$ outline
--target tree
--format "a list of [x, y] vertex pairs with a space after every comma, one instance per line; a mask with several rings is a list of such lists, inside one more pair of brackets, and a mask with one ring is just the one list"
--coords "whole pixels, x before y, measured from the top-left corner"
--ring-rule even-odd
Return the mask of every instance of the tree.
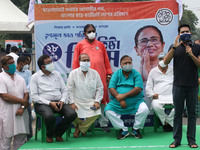
[[183, 5], [183, 14], [182, 18], [180, 22], [180, 24], [186, 24], [190, 25], [192, 33], [193, 33], [193, 38], [197, 36], [196, 33], [197, 28], [195, 27], [198, 23], [198, 19], [196, 15], [190, 10], [187, 10], [188, 5], [187, 7], [187, 5]]
[[11, 0], [13, 3], [14, 4], [22, 11], [26, 14], [28, 14], [29, 0]]
[[197, 28], [195, 34], [192, 35], [194, 36], [192, 36], [194, 40], [200, 39], [200, 28]]
[[[9, 39], [10, 40], [19, 40], [19, 39], [24, 41], [24, 44], [28, 45], [26, 46], [30, 48], [32, 45], [32, 38], [31, 34], [0, 34], [0, 42], [3, 46], [4, 45], [4, 41]], [[11, 0], [16, 6], [26, 14], [28, 13], [28, 11], [29, 1], [27, 0]]]

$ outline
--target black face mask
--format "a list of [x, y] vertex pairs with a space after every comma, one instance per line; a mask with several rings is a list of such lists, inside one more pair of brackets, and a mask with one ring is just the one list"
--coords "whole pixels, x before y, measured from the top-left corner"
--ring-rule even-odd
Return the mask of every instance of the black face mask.
[[181, 35], [180, 36], [181, 41], [186, 42], [192, 41], [191, 40], [191, 34], [190, 33], [186, 33]]

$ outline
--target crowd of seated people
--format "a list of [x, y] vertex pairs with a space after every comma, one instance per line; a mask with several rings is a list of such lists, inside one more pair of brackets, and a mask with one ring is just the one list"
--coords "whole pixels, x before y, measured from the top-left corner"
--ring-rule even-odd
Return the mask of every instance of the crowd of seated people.
[[[190, 34], [190, 27], [186, 25], [179, 26], [179, 34], [167, 54], [161, 51], [157, 56], [157, 60], [158, 64], [148, 72], [148, 76], [145, 81], [146, 82], [145, 93], [152, 101], [149, 109], [144, 99], [144, 92], [143, 77], [140, 72], [136, 71], [133, 67], [134, 62], [130, 56], [126, 55], [122, 56], [120, 60], [120, 64], [121, 68], [113, 73], [109, 61], [105, 46], [99, 41], [95, 40], [96, 30], [93, 24], [87, 24], [84, 29], [85, 39], [77, 44], [74, 54], [73, 67], [65, 84], [61, 74], [55, 70], [54, 63], [49, 55], [44, 54], [38, 58], [37, 63], [39, 70], [32, 75], [29, 70], [30, 59], [26, 56], [17, 56], [18, 47], [13, 46], [9, 54], [1, 57], [1, 63], [3, 71], [0, 74], [0, 149], [5, 150], [9, 150], [13, 139], [13, 149], [17, 149], [32, 137], [31, 120], [31, 103], [34, 103], [35, 112], [43, 117], [46, 125], [46, 143], [52, 143], [54, 136], [57, 142], [64, 142], [62, 136], [69, 127], [73, 124], [75, 128], [73, 135], [77, 139], [81, 133], [84, 137], [95, 121], [98, 121], [103, 132], [111, 132], [108, 125], [109, 121], [116, 130], [120, 130], [116, 138], [120, 140], [126, 138], [131, 133], [135, 138], [143, 138], [139, 130], [144, 128], [145, 120], [149, 114], [151, 107], [158, 117], [165, 132], [173, 132], [174, 143], [170, 144], [170, 149], [181, 145], [182, 117], [185, 98], [188, 112], [189, 127], [187, 134], [189, 146], [193, 148], [199, 147], [195, 142], [195, 128], [196, 118], [194, 118], [195, 112], [195, 104], [197, 96], [198, 77], [197, 77], [197, 66], [200, 66], [200, 45], [190, 42], [190, 47], [184, 39], [185, 33]], [[134, 115], [135, 120], [130, 133], [127, 127], [121, 117], [123, 115]], [[142, 44], [147, 46], [149, 42], [154, 45], [162, 41], [157, 39], [156, 43], [152, 38], [148, 39], [144, 34], [142, 38], [146, 39], [146, 43], [140, 40], [140, 35], [138, 35], [138, 45]], [[179, 55], [183, 55], [183, 49], [186, 54], [184, 61], [190, 61], [186, 66], [180, 65], [181, 60]], [[175, 107], [166, 115], [164, 107], [168, 103]], [[62, 119], [56, 126], [54, 125], [56, 120], [54, 113], [59, 113]], [[189, 67], [188, 72], [182, 72], [181, 78], [178, 67]], [[184, 81], [191, 74], [194, 79], [189, 78], [193, 85], [191, 87], [190, 82]], [[169, 64], [172, 58], [174, 58], [174, 70]], [[110, 93], [110, 101], [108, 97], [108, 90]], [[190, 98], [183, 96], [185, 95], [191, 96]], [[181, 52], [176, 52], [177, 48]], [[181, 41], [177, 41], [180, 37]]]

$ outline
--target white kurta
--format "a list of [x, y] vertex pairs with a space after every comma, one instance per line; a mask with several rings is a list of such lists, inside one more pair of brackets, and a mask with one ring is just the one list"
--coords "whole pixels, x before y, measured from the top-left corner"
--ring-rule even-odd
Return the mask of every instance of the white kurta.
[[[147, 96], [151, 98], [153, 101], [152, 100], [152, 105], [151, 105], [154, 110], [156, 114], [159, 118], [162, 124], [164, 125], [165, 123], [166, 122], [172, 126], [173, 127], [174, 109], [172, 109], [169, 115], [165, 114], [165, 109], [162, 107], [166, 104], [173, 104], [172, 88], [173, 86], [173, 70], [171, 66], [168, 66], [167, 72], [164, 74], [160, 71], [158, 67], [153, 68], [150, 72], [148, 78], [146, 85], [146, 92]], [[153, 99], [152, 99], [153, 97], [154, 94], [158, 94], [158, 99]]]
[[[23, 115], [21, 116], [16, 116], [16, 112], [21, 105], [22, 104], [17, 104], [9, 103], [5, 101], [0, 98], [0, 136], [1, 138], [1, 134], [4, 130], [4, 132], [8, 139], [9, 138], [15, 135], [22, 134], [29, 134], [29, 125], [28, 127], [29, 118], [27, 109], [25, 109]], [[19, 98], [23, 98], [24, 97], [24, 93], [27, 93], [28, 91], [24, 79], [20, 76], [16, 74], [14, 76], [14, 80], [12, 80], [10, 76], [7, 73], [3, 72], [1, 73], [0, 74], [0, 93], [7, 93], [7, 94], [15, 96]]]
[[164, 75], [159, 69], [158, 66], [154, 68], [150, 71], [146, 85], [146, 93], [148, 97], [152, 98], [154, 94], [159, 94], [158, 99], [155, 100], [160, 102], [158, 103], [165, 104], [173, 104], [172, 88], [173, 86], [173, 68], [170, 66], [169, 65], [167, 71]]
[[78, 108], [79, 109], [75, 111], [77, 112], [79, 118], [85, 118], [90, 117], [101, 114], [101, 110], [100, 109], [96, 110], [91, 110], [90, 108], [95, 102], [99, 102], [100, 103], [103, 97], [103, 85], [102, 83], [99, 75], [98, 72], [90, 68], [85, 76], [79, 67], [71, 72], [67, 81], [67, 85], [69, 96], [69, 102], [70, 104], [75, 103], [75, 104]]

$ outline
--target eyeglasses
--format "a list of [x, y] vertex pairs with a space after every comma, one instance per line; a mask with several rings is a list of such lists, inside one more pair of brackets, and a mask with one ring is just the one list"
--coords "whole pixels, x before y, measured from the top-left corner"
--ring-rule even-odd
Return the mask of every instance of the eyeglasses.
[[84, 60], [79, 60], [82, 62], [90, 62], [90, 59], [82, 59]]
[[95, 33], [95, 30], [94, 30], [87, 31], [88, 34], [92, 32]]
[[147, 45], [149, 41], [154, 45], [161, 43], [160, 42], [160, 38], [158, 37], [153, 37], [149, 39], [146, 38], [142, 38], [144, 39], [139, 40], [138, 44], [141, 46], [146, 46]]

